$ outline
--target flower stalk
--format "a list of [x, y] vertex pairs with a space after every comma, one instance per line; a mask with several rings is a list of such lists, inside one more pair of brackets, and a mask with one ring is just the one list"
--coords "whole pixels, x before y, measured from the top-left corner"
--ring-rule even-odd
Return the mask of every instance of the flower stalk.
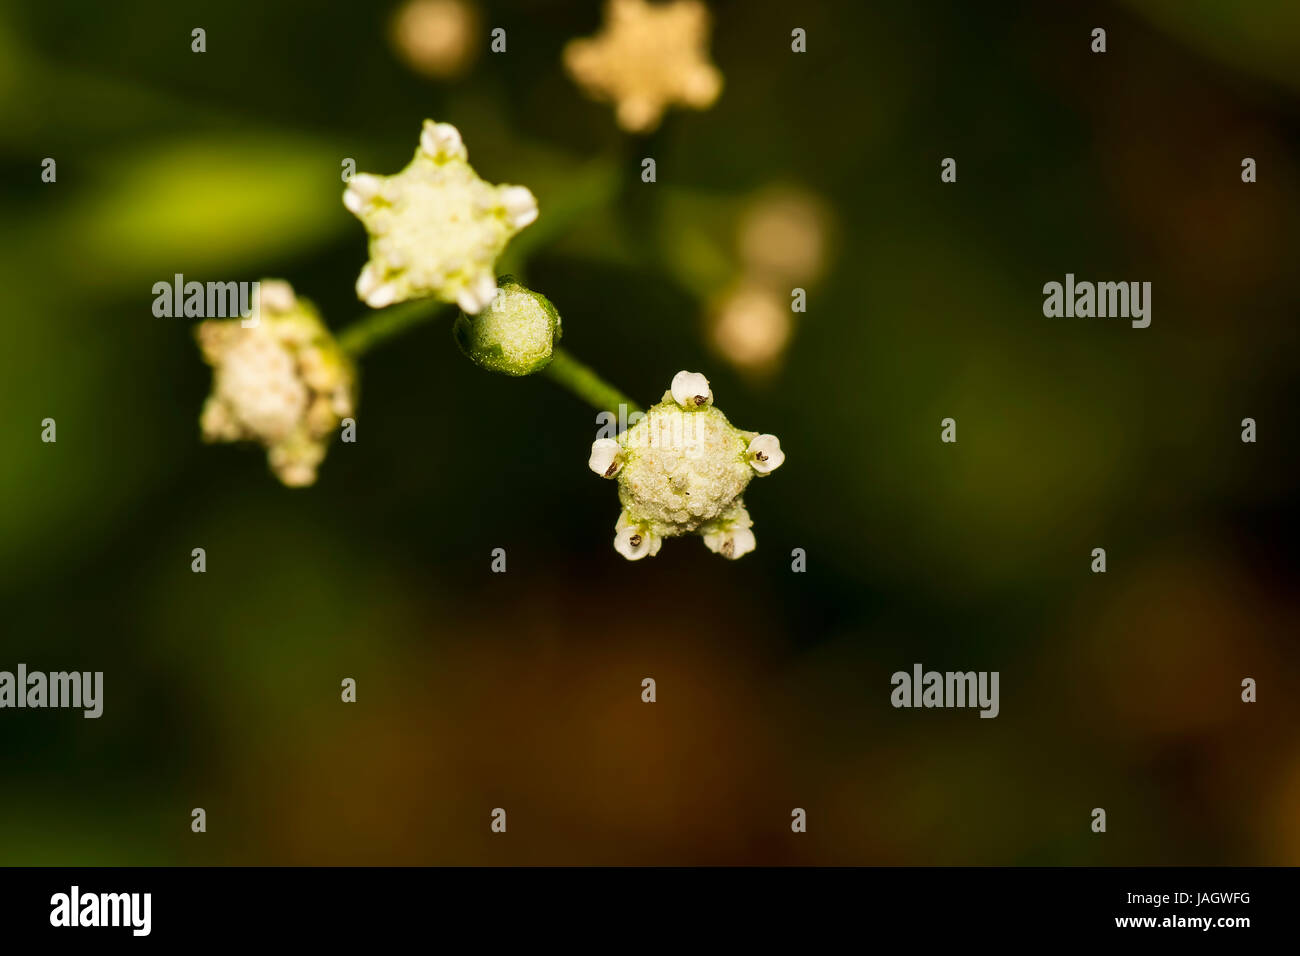
[[[339, 346], [354, 360], [375, 347], [400, 336], [412, 328], [436, 317], [444, 310], [445, 303], [430, 299], [408, 302], [364, 315], [345, 328], [338, 336]], [[599, 411], [609, 411], [617, 415], [621, 404], [628, 414], [642, 410], [638, 404], [561, 346], [556, 346], [551, 361], [542, 371], [550, 379]]]
[[377, 345], [403, 334], [411, 328], [433, 318], [445, 307], [445, 303], [431, 299], [408, 302], [362, 316], [340, 332], [337, 338], [340, 347], [353, 358], [359, 357]]
[[622, 405], [628, 414], [642, 410], [638, 405], [619, 390], [605, 381], [592, 369], [572, 356], [569, 352], [561, 347], [556, 347], [552, 360], [543, 371], [546, 376], [592, 406], [599, 411], [608, 411], [618, 415]]

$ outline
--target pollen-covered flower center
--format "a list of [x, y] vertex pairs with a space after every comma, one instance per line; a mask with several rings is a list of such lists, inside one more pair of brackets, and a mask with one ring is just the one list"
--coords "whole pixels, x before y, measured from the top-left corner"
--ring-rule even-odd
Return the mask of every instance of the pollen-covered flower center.
[[511, 237], [538, 217], [535, 197], [524, 186], [492, 185], [482, 180], [468, 163], [467, 151], [455, 127], [426, 120], [421, 134], [420, 145], [409, 165], [393, 177], [359, 173], [351, 179], [342, 199], [346, 207], [363, 222], [371, 237], [370, 258], [357, 280], [357, 294], [372, 308], [383, 308], [400, 301], [429, 296], [456, 303], [472, 315], [484, 307], [495, 292], [494, 263]]
[[645, 417], [629, 429], [622, 441], [626, 463], [618, 473], [621, 503], [629, 514], [647, 523], [657, 535], [674, 535], [692, 532], [723, 514], [743, 491], [754, 473], [747, 460], [747, 440], [715, 406], [683, 408], [671, 400], [652, 407]]
[[386, 264], [385, 282], [396, 272], [406, 271], [413, 288], [432, 289], [451, 283], [467, 281], [481, 268], [480, 263], [497, 257], [512, 232], [499, 208], [496, 188], [480, 180], [467, 165], [459, 163], [438, 164], [423, 158], [412, 164], [401, 177], [396, 177], [381, 195], [393, 198], [387, 206], [381, 204], [371, 219], [376, 259]]

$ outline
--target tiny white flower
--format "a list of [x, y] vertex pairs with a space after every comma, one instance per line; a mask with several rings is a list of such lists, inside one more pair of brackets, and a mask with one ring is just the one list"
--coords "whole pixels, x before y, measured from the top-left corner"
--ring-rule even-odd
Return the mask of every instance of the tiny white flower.
[[535, 221], [538, 215], [538, 206], [536, 198], [530, 190], [522, 186], [508, 186], [502, 188], [499, 197], [511, 225], [516, 229], [521, 229]]
[[445, 161], [451, 159], [466, 160], [467, 154], [461, 135], [455, 126], [447, 123], [437, 123], [426, 119], [421, 134], [420, 147], [428, 156], [436, 161]]
[[608, 478], [612, 478], [622, 466], [618, 459], [621, 449], [619, 443], [613, 439], [601, 438], [593, 442], [588, 464], [590, 469], [598, 475]]
[[785, 459], [785, 455], [780, 446], [779, 440], [775, 435], [767, 434], [761, 434], [751, 440], [748, 447], [748, 455], [750, 464], [759, 475], [767, 475], [782, 465]]
[[702, 373], [694, 373], [683, 370], [677, 373], [672, 380], [670, 391], [674, 400], [680, 405], [689, 408], [712, 404], [713, 398], [707, 378]]
[[457, 296], [457, 303], [467, 314], [477, 314], [495, 299], [497, 290], [497, 285], [490, 273], [480, 273], [475, 280], [461, 289]]
[[373, 263], [367, 263], [360, 274], [356, 283], [356, 290], [359, 298], [373, 308], [382, 308], [393, 303], [396, 299], [397, 290], [394, 284], [382, 282], [379, 271]]
[[734, 560], [754, 550], [756, 546], [756, 539], [752, 529], [752, 519], [740, 499], [736, 499], [728, 510], [718, 518], [701, 528], [702, 537], [706, 546], [713, 552]]
[[292, 311], [296, 305], [296, 298], [289, 283], [281, 280], [264, 280], [259, 283], [259, 308], [279, 313]]
[[703, 538], [706, 545], [710, 550], [721, 555], [726, 558], [734, 560], [756, 549], [756, 538], [752, 530], [746, 527], [735, 527], [705, 534]]
[[392, 304], [396, 301], [398, 293], [397, 287], [391, 283], [385, 283], [373, 288], [369, 294], [364, 299], [367, 305], [376, 309], [384, 308]]
[[352, 177], [345, 192], [344, 199], [345, 207], [355, 215], [360, 215], [363, 205], [380, 194], [382, 183], [378, 177], [370, 174], [361, 173]]
[[622, 512], [616, 526], [616, 535], [614, 541], [615, 550], [627, 559], [633, 561], [657, 554], [662, 544], [662, 539], [643, 524], [632, 521], [626, 512]]

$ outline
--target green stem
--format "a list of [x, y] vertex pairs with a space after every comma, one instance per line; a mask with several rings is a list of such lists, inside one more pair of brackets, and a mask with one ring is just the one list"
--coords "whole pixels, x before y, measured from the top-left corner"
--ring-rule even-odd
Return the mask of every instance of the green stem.
[[[410, 328], [436, 316], [445, 304], [430, 298], [402, 304], [363, 316], [344, 329], [337, 337], [340, 347], [355, 359], [379, 344], [400, 335]], [[551, 379], [597, 409], [618, 414], [621, 405], [629, 413], [642, 410], [635, 402], [604, 380], [592, 369], [572, 356], [569, 352], [558, 346], [554, 349], [552, 360], [543, 371]]]
[[402, 334], [409, 328], [432, 318], [445, 307], [445, 303], [432, 299], [424, 299], [401, 304], [362, 316], [346, 328], [336, 337], [342, 349], [355, 359], [376, 345]]
[[[518, 279], [532, 254], [572, 227], [574, 223], [609, 203], [624, 186], [625, 169], [607, 160], [596, 160], [581, 170], [576, 178], [577, 185], [561, 195], [538, 222], [515, 238], [499, 265], [500, 271], [514, 273]], [[436, 317], [445, 304], [430, 298], [394, 306], [362, 316], [340, 332], [336, 338], [342, 349], [356, 359], [375, 346], [402, 334], [410, 328]], [[622, 405], [628, 413], [641, 410], [638, 405], [562, 348], [555, 347], [551, 363], [542, 371], [552, 380], [599, 410], [618, 414]]]
[[639, 406], [616, 388], [606, 382], [592, 369], [579, 361], [563, 348], [557, 346], [554, 350], [552, 360], [543, 371], [545, 375], [600, 411], [610, 411], [617, 415], [622, 405], [628, 413], [641, 411]]

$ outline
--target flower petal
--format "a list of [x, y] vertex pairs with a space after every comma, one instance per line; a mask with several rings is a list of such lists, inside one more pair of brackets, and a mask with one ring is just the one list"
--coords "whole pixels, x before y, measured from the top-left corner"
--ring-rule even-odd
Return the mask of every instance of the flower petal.
[[683, 370], [678, 372], [673, 378], [670, 389], [673, 398], [680, 405], [689, 408], [712, 404], [713, 397], [707, 378], [702, 374]]
[[785, 459], [785, 455], [780, 446], [779, 440], [775, 435], [767, 434], [760, 434], [750, 441], [748, 448], [748, 455], [749, 463], [759, 475], [767, 475], [782, 465]]
[[749, 527], [734, 526], [721, 531], [709, 533], [703, 536], [706, 546], [712, 551], [719, 554], [728, 559], [734, 560], [756, 549], [756, 537]]
[[590, 469], [595, 473], [606, 478], [612, 478], [622, 468], [622, 463], [619, 459], [621, 448], [616, 440], [604, 438], [593, 441], [588, 464]]
[[422, 151], [435, 160], [467, 159], [467, 152], [460, 134], [456, 127], [447, 123], [436, 123], [426, 120], [421, 133], [420, 146]]

